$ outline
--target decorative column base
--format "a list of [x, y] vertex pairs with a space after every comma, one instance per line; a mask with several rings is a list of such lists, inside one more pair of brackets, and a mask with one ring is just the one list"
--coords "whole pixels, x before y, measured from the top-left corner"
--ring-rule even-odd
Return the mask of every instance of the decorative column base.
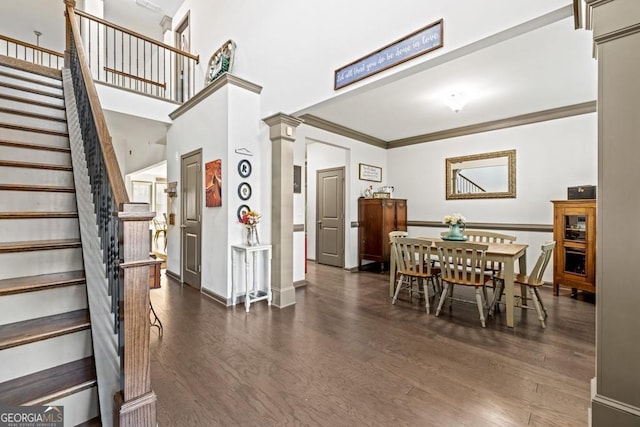
[[279, 308], [283, 308], [291, 305], [295, 305], [296, 302], [295, 297], [295, 289], [293, 286], [291, 287], [275, 289], [272, 288], [272, 305]]
[[114, 396], [114, 415], [113, 419], [115, 427], [137, 427], [141, 426], [150, 427], [157, 427], [156, 414], [156, 405], [157, 397], [153, 391], [137, 398], [132, 399], [127, 402], [123, 402], [123, 397], [121, 392], [117, 392]]

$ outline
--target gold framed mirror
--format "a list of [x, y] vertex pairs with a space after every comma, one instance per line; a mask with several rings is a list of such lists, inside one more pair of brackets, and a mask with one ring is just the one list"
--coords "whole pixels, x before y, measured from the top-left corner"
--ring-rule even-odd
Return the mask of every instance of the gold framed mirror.
[[456, 157], [446, 159], [446, 200], [465, 199], [514, 198], [516, 198], [516, 164], [515, 160], [516, 150], [503, 151]]

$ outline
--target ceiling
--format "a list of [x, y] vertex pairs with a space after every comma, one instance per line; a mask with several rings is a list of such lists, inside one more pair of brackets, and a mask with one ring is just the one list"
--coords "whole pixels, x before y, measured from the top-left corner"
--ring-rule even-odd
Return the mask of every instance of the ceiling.
[[[539, 21], [534, 29], [525, 24], [455, 51], [450, 51], [440, 56], [330, 99], [297, 112], [296, 115], [311, 115], [386, 142], [498, 120], [596, 100], [597, 82], [597, 63], [592, 57], [592, 34], [586, 31], [573, 29], [573, 17], [551, 17], [552, 22]], [[444, 104], [444, 99], [457, 91], [463, 93], [469, 102], [457, 114]]]

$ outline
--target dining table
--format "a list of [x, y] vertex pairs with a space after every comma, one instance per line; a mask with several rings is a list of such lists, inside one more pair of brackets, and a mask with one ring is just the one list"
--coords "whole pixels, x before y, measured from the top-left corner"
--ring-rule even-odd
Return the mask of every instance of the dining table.
[[[486, 260], [498, 262], [503, 265], [504, 285], [504, 291], [506, 310], [506, 322], [508, 327], [514, 327], [514, 291], [515, 263], [518, 262], [519, 272], [526, 273], [526, 256], [527, 244], [505, 243], [482, 243], [489, 245], [486, 254]], [[394, 255], [392, 250], [390, 261], [390, 296], [392, 297], [395, 291], [396, 271], [396, 264]], [[435, 242], [444, 240], [440, 237], [418, 237], [421, 239], [432, 241], [435, 256]]]

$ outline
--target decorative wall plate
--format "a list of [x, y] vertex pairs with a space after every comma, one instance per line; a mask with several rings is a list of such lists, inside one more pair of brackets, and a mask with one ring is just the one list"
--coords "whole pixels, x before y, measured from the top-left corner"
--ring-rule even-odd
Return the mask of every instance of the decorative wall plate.
[[241, 200], [248, 200], [251, 196], [252, 194], [252, 190], [251, 185], [246, 182], [242, 182], [238, 187], [238, 196], [239, 196]]
[[246, 178], [250, 176], [252, 172], [252, 166], [249, 160], [243, 159], [238, 164], [238, 172], [241, 177]]
[[251, 210], [249, 206], [244, 204], [240, 206], [239, 207], [237, 211], [237, 215], [239, 222], [242, 218], [242, 216]]

